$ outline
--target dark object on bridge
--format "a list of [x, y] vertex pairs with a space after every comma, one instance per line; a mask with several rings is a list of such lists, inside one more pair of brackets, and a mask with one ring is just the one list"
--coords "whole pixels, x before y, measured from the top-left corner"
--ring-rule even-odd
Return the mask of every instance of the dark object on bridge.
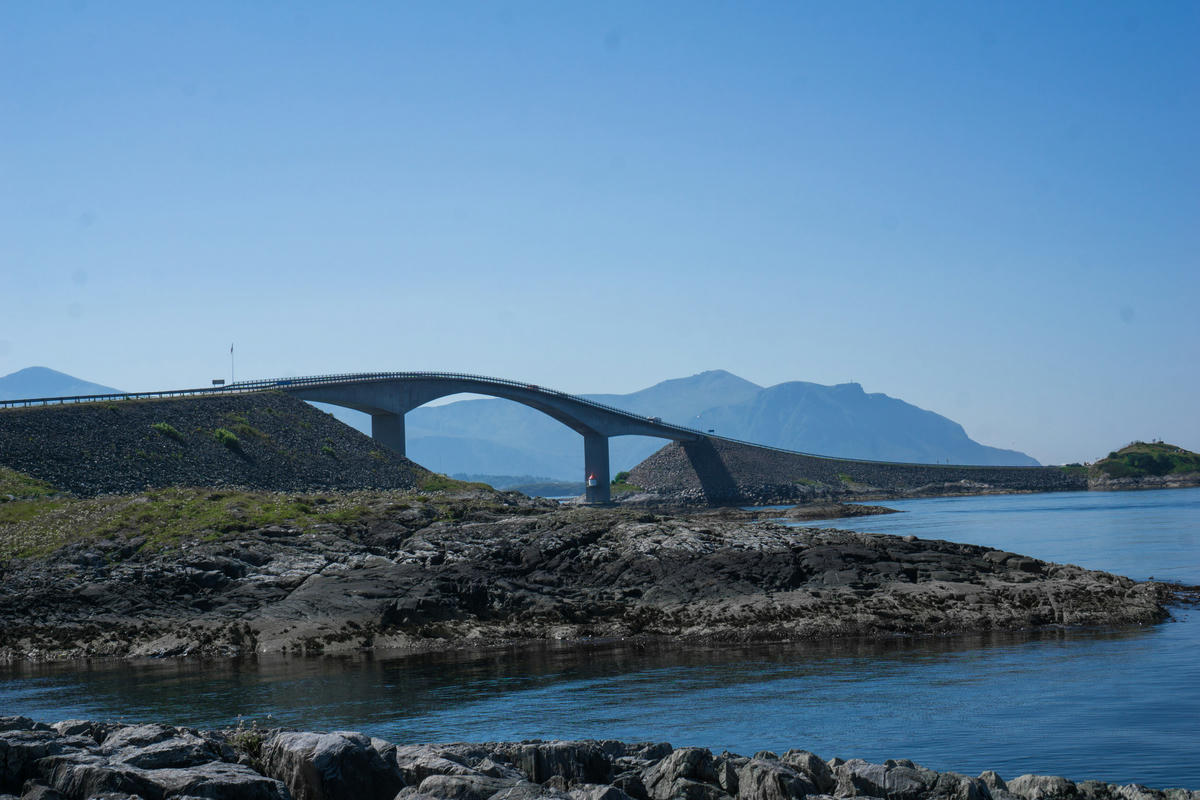
[[225, 383], [225, 379], [212, 379], [212, 386], [223, 386]]

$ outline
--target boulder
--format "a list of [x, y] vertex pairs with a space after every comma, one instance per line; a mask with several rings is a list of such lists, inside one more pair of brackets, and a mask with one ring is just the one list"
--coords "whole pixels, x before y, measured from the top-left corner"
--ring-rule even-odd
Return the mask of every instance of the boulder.
[[640, 772], [631, 770], [619, 774], [612, 779], [611, 785], [621, 790], [636, 800], [650, 800], [642, 778]]
[[572, 800], [633, 800], [630, 795], [617, 786], [611, 785], [589, 784], [578, 784], [567, 793]]
[[775, 760], [756, 758], [752, 759], [737, 771], [737, 800], [800, 800], [810, 794], [816, 794], [818, 790], [810, 780], [792, 768]]
[[1130, 784], [1116, 787], [1115, 792], [1118, 796], [1124, 800], [1165, 800], [1165, 795], [1162, 791], [1146, 787], [1139, 784]]
[[837, 784], [830, 766], [824, 760], [809, 751], [796, 749], [791, 749], [781, 758], [781, 762], [807, 777], [814, 785], [818, 792], [827, 794], [833, 792]]
[[102, 755], [77, 753], [46, 758], [37, 764], [42, 778], [48, 785], [67, 797], [76, 798], [88, 798], [105, 793], [141, 796], [147, 800], [161, 800], [164, 795], [163, 789], [153, 781], [145, 770], [122, 764], [111, 764]]
[[42, 759], [61, 754], [78, 751], [93, 743], [76, 737], [61, 737], [51, 730], [39, 730], [32, 727], [18, 727], [14, 726], [0, 734], [0, 791], [17, 791], [27, 779], [37, 777], [36, 764]]
[[991, 790], [1002, 790], [1007, 791], [1007, 784], [999, 774], [992, 770], [988, 770], [981, 773], [978, 779], [986, 785]]
[[175, 738], [180, 734], [179, 730], [166, 725], [156, 724], [118, 726], [110, 729], [101, 741], [104, 752], [111, 753], [129, 747], [143, 747], [167, 740]]
[[932, 794], [933, 798], [944, 798], [948, 800], [992, 800], [989, 788], [983, 781], [953, 772], [944, 772], [936, 775]]
[[[698, 786], [710, 785], [718, 791], [714, 760], [710, 751], [704, 748], [680, 748], [645, 771], [642, 776], [642, 781], [651, 800], [664, 800], [684, 796], [691, 797], [703, 791]], [[674, 786], [681, 781], [698, 785]]]
[[40, 782], [28, 781], [22, 788], [20, 800], [67, 800], [62, 794]]
[[175, 769], [158, 769], [146, 771], [146, 777], [163, 792], [160, 796], [174, 799], [183, 797], [212, 798], [222, 800], [291, 800], [288, 791], [281, 781], [265, 776], [244, 765], [214, 761], [205, 764]]
[[199, 765], [220, 759], [220, 752], [214, 749], [209, 743], [197, 736], [188, 733], [178, 737], [167, 739], [143, 746], [124, 746], [112, 753], [106, 745], [102, 750], [110, 752], [112, 762], [126, 764], [144, 769], [180, 768]]
[[[419, 794], [447, 800], [485, 800], [501, 792], [512, 795], [512, 800], [517, 800], [517, 796], [537, 796], [541, 794], [541, 787], [526, 782], [495, 778], [477, 774], [475, 775], [431, 775], [422, 781], [417, 790]], [[505, 792], [523, 784], [530, 784], [522, 790], [514, 793]]]
[[838, 765], [832, 770], [837, 782], [835, 794], [842, 797], [865, 795], [893, 800], [919, 800], [931, 786], [927, 785], [927, 779], [918, 768], [899, 765], [891, 766], [870, 763], [860, 759], [851, 759]]
[[433, 775], [451, 775], [468, 776], [480, 773], [463, 763], [453, 754], [427, 745], [397, 746], [393, 752], [393, 758], [406, 784], [413, 787], [418, 786], [424, 779]]
[[336, 732], [327, 734], [305, 733], [277, 733], [263, 744], [261, 754], [263, 773], [285, 784], [295, 800], [391, 800], [406, 784], [395, 758], [385, 760], [373, 746], [370, 739], [361, 733]]
[[592, 741], [552, 741], [548, 742], [526, 742], [496, 746], [496, 754], [511, 763], [532, 781], [539, 784], [544, 783], [554, 776], [561, 776], [569, 782], [608, 784], [612, 778], [612, 761], [600, 743]]
[[1074, 783], [1060, 776], [1049, 776], [1026, 774], [1013, 779], [1007, 782], [1007, 791], [1029, 800], [1058, 800], [1074, 797], [1077, 793]]

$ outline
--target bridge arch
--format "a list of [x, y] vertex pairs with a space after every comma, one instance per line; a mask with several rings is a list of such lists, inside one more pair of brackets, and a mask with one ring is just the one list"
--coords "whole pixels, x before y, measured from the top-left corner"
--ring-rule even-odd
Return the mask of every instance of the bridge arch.
[[581, 434], [584, 440], [584, 469], [587, 503], [607, 503], [610, 499], [609, 437], [620, 435], [651, 436], [685, 443], [696, 442], [704, 438], [700, 432], [638, 415], [576, 396], [530, 384], [486, 377], [452, 373], [379, 373], [260, 382], [307, 400], [346, 407], [371, 415], [371, 438], [404, 455], [406, 450], [404, 416], [407, 412], [439, 398], [464, 392], [507, 399], [538, 410]]

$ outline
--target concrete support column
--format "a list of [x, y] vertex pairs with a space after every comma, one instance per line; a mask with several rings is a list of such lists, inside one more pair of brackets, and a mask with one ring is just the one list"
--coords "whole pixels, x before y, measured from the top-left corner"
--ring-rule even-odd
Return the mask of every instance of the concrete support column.
[[402, 455], [406, 455], [406, 444], [404, 415], [391, 413], [371, 413], [371, 436], [378, 443], [395, 451]]
[[[610, 503], [609, 450], [608, 437], [598, 434], [584, 434], [585, 464], [585, 499], [587, 503]], [[589, 485], [594, 481], [595, 485]]]

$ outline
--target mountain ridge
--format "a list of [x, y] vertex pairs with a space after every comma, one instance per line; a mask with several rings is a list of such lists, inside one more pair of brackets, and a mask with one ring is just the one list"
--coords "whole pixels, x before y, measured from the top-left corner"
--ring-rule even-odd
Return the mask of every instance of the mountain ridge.
[[73, 396], [117, 393], [121, 390], [84, 380], [43, 366], [31, 366], [0, 377], [0, 400], [11, 400], [42, 397]]

